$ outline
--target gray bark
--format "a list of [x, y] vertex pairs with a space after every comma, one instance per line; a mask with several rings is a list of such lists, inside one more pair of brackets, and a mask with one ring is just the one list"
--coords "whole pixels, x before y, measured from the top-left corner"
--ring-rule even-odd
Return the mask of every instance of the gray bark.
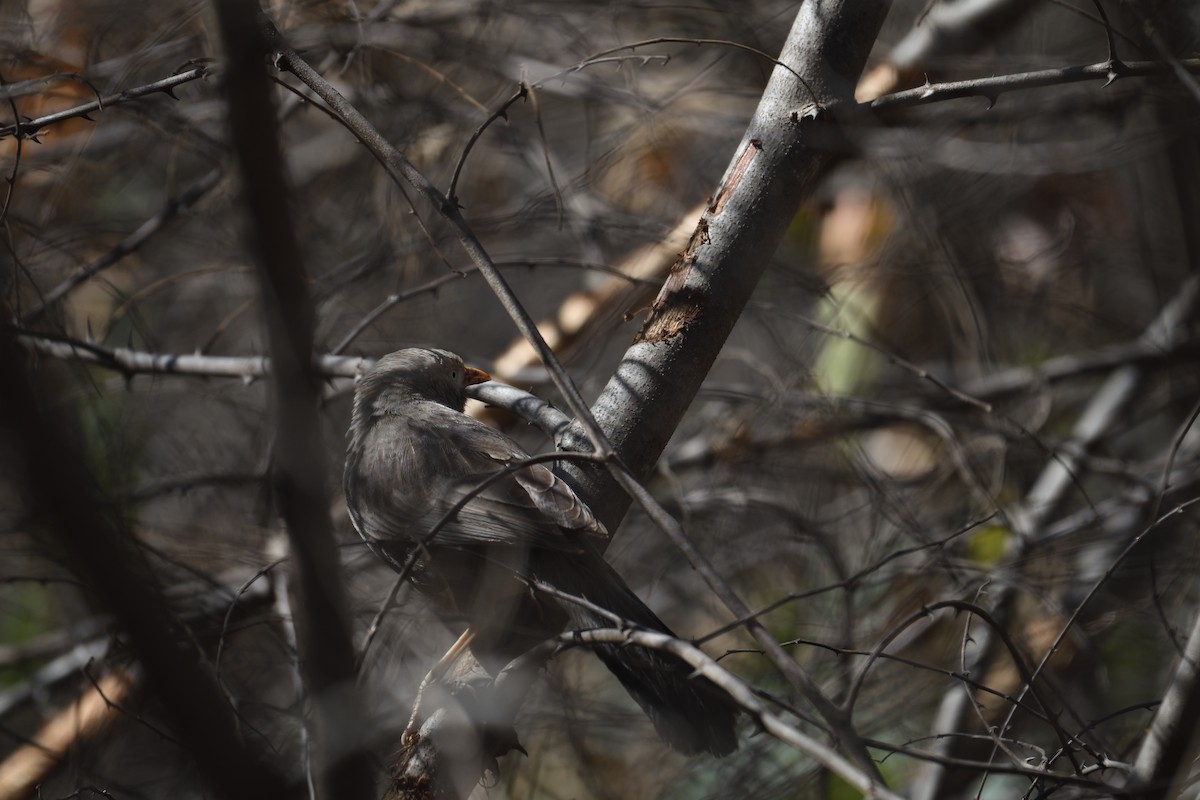
[[[653, 468], [724, 344], [799, 207], [811, 194], [840, 155], [828, 145], [839, 143], [838, 122], [854, 111], [853, 92], [889, 6], [884, 0], [838, 0], [834, 2], [806, 2], [800, 10], [761, 101], [724, 176], [700, 220], [688, 246], [676, 261], [639, 335], [592, 409], [614, 449], [636, 475], [645, 475]], [[571, 464], [564, 468], [580, 493], [612, 531], [629, 508], [630, 499], [605, 469]], [[562, 442], [566, 449], [590, 449], [585, 431], [576, 423]]]

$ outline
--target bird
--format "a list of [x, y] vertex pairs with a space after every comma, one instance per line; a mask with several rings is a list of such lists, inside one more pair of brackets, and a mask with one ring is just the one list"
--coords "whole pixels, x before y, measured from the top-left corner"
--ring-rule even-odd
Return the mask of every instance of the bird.
[[[382, 356], [361, 378], [355, 388], [343, 484], [352, 525], [373, 552], [396, 571], [404, 573], [444, 617], [468, 621], [471, 653], [493, 675], [508, 662], [565, 629], [613, 628], [612, 614], [633, 626], [674, 636], [670, 629], [648, 608], [600, 554], [609, 532], [572, 488], [546, 465], [529, 462], [530, 455], [505, 434], [465, 414], [466, 387], [490, 380], [488, 373], [465, 365], [458, 355], [439, 349], [407, 348]], [[679, 753], [727, 755], [736, 749], [736, 705], [719, 688], [674, 654], [637, 646], [604, 644], [594, 651], [649, 717], [660, 737]], [[553, 587], [553, 594], [535, 590], [539, 584]]]

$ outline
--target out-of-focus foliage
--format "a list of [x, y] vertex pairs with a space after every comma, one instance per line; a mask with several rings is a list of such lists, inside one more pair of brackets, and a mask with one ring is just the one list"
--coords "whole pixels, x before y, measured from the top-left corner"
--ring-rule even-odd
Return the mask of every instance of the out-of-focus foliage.
[[[846, 700], [870, 652], [898, 633], [857, 690], [852, 719], [865, 737], [922, 748], [943, 695], [955, 690], [964, 642], [982, 621], [924, 606], [1011, 591], [1003, 616], [1008, 634], [1034, 666], [1086, 598], [1037, 687], [1064, 709], [1058, 724], [1117, 761], [1132, 761], [1151, 703], [1159, 698], [1196, 611], [1195, 515], [1186, 507], [1124, 555], [1134, 536], [1197, 494], [1195, 303], [1186, 294], [1200, 250], [1199, 101], [1164, 71], [1156, 78], [1085, 82], [930, 105], [850, 129], [854, 151], [801, 214], [649, 486], [750, 604], [835, 700]], [[771, 61], [723, 44], [658, 43], [613, 50], [655, 36], [729, 40], [776, 55], [795, 13], [795, 3], [429, 3], [272, 3], [268, 10], [295, 46], [440, 188], [447, 189], [473, 133], [526, 82], [532, 90], [482, 133], [462, 167], [454, 197], [535, 318], [553, 317], [574, 293], [600, 290], [634, 253], [664, 238], [713, 192], [772, 68]], [[159, 353], [262, 354], [265, 344], [214, 66], [213, 76], [46, 127], [36, 139], [0, 139], [11, 190], [2, 232], [10, 254], [0, 287], [23, 328]], [[132, 376], [48, 361], [66, 388], [56, 401], [82, 418], [91, 470], [145, 545], [170, 600], [214, 661], [246, 729], [298, 777], [304, 766], [289, 641], [270, 590], [285, 591], [280, 534], [266, 498], [268, 396], [262, 384], [191, 376]], [[516, 338], [511, 322], [456, 248], [457, 233], [399, 188], [344, 128], [308, 101], [291, 75], [277, 74], [293, 209], [318, 312], [317, 349], [375, 356], [411, 344], [437, 344], [485, 368]], [[562, 655], [519, 720], [527, 757], [511, 756], [491, 797], [849, 797], [793, 751], [746, 725], [740, 751], [721, 762], [671, 755], [616, 683], [585, 651]], [[193, 3], [27, 1], [3, 7], [4, 82], [60, 77], [12, 100], [10, 113], [30, 118], [156, 81], [220, 56], [207, 7]], [[0, 462], [0, 751], [14, 751], [89, 685], [78, 663], [47, 671], [82, 641], [98, 654], [87, 673], [136, 668], [23, 508], [20, 469]], [[155, 705], [134, 686], [101, 731], [79, 738], [40, 790], [48, 799], [97, 785], [117, 797], [202, 796], [185, 753], [159, 732]], [[896, 87], [1103, 61], [1108, 44], [1091, 5], [1039, 4], [968, 52], [934, 53]], [[371, 716], [362, 727], [382, 762], [395, 748], [418, 681], [455, 635], [404, 588], [362, 663]], [[681, 635], [700, 637], [731, 622], [727, 611], [636, 509], [608, 551], [617, 568]], [[662, 276], [647, 290], [601, 308], [563, 356], [587, 397], [602, 389]], [[356, 542], [339, 501], [333, 508], [360, 637], [391, 590], [393, 575]], [[794, 706], [788, 685], [738, 629], [705, 643], [732, 672]], [[1196, 12], [1180, 1], [1150, 8], [1166, 48], [1182, 57], [1198, 46]], [[166, 207], [170, 217], [143, 243], [42, 310], [43, 301], [78, 270], [101, 259]], [[1163, 59], [1126, 4], [1105, 3], [1124, 60]], [[330, 381], [322, 417], [337, 486], [351, 386]], [[1181, 313], [1157, 357], [1134, 350], [1097, 368], [1088, 357], [1138, 340], [1171, 303]], [[1014, 530], [1042, 471], [1069, 462], [1071, 478], [1029, 531]], [[1004, 733], [1022, 756], [1055, 751], [1060, 742], [1046, 723], [1022, 713]], [[896, 2], [876, 60], [915, 25], [924, 2]], [[1015, 697], [1021, 677], [1000, 657], [970, 678]], [[1094, 401], [1122, 368], [1135, 388], [1108, 418]], [[1008, 704], [983, 693], [966, 732], [1003, 724]], [[918, 781], [920, 762], [893, 754], [880, 768], [893, 789]], [[943, 797], [977, 790], [982, 771], [958, 770], [944, 782]], [[1007, 776], [983, 782], [984, 796], [1017, 796], [1028, 786]], [[345, 337], [387, 296], [407, 295], [349, 341]], [[540, 394], [552, 392], [539, 368], [509, 376]], [[966, 739], [952, 755], [987, 759], [992, 742]], [[1076, 444], [1080, 419], [1104, 422], [1088, 448]], [[536, 451], [551, 447], [520, 425], [510, 431]], [[1000, 384], [1047, 363], [1059, 371]]]

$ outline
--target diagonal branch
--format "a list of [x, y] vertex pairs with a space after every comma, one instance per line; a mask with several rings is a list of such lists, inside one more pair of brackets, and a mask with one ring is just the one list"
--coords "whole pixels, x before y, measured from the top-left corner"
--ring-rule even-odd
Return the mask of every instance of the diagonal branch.
[[1182, 784], [1177, 782], [1183, 777], [1179, 773], [1183, 767], [1194, 737], [1195, 720], [1200, 719], [1200, 613], [1196, 613], [1187, 643], [1162, 702], [1143, 740], [1135, 761], [1133, 786], [1141, 792], [1138, 797], [1149, 799], [1168, 796]]
[[21, 121], [0, 127], [0, 139], [10, 136], [36, 139], [44, 128], [72, 118], [85, 117], [91, 113], [138, 99], [153, 94], [162, 93], [174, 98], [174, 89], [181, 85], [208, 77], [211, 73], [210, 67], [201, 65], [145, 85], [121, 91], [117, 93], [34, 119]]
[[[810, 195], [838, 157], [819, 145], [838, 136], [837, 117], [853, 113], [853, 91], [887, 9], [887, 3], [868, 0], [846, 0], [801, 6], [779, 60], [790, 66], [776, 69], [721, 184], [697, 224], [688, 246], [676, 261], [638, 337], [592, 409], [630, 473], [612, 473], [570, 465], [563, 467], [608, 527], [614, 530], [635, 496], [736, 617], [749, 619], [747, 626], [772, 661], [824, 717], [860, 769], [875, 775], [877, 769], [844, 713], [825, 697], [808, 674], [751, 615], [748, 607], [688, 539], [677, 522], [659, 508], [634, 478], [646, 475], [654, 466], [710, 369], [801, 203]], [[574, 426], [565, 441], [571, 450], [587, 447], [588, 432]]]
[[895, 800], [900, 798], [879, 783], [875, 770], [863, 771], [840, 756], [836, 751], [804, 734], [770, 711], [755, 695], [751, 688], [694, 645], [674, 637], [653, 631], [602, 628], [561, 634], [549, 643], [557, 647], [609, 644], [633, 644], [672, 653], [685, 661], [703, 676], [721, 688], [768, 733], [833, 772], [865, 796]]

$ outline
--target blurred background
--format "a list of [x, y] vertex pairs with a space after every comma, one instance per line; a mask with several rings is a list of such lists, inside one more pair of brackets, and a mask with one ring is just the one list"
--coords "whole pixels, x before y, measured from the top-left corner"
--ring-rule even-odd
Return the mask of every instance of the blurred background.
[[[1008, 716], [1024, 682], [1013, 662], [970, 613], [924, 608], [947, 600], [987, 606], [1031, 669], [1055, 650], [1035, 684], [1053, 703], [1059, 728], [1116, 762], [1131, 763], [1197, 616], [1196, 260], [1200, 251], [1200, 87], [1180, 80], [1200, 42], [1200, 13], [1190, 2], [991, 2], [959, 21], [944, 13], [967, 4], [896, 0], [859, 91], [862, 100], [925, 84], [1119, 61], [1148, 63], [1146, 76], [1047, 80], [1040, 87], [881, 109], [849, 127], [851, 148], [800, 213], [648, 486], [761, 617], [833, 698], [847, 700], [891, 787], [914, 796], [1021, 797], [1031, 780], [973, 762], [1064, 766], [1056, 727], [1028, 712]], [[796, 14], [797, 3], [346, 2], [271, 2], [267, 9], [293, 45], [438, 187], [452, 195], [590, 401], [602, 390], [731, 159]], [[0, 5], [6, 111], [0, 112], [5, 302], [28, 341], [79, 341], [164, 355], [257, 356], [267, 347], [219, 88], [220, 46], [208, 6], [182, 2], [28, 0]], [[55, 407], [79, 419], [87, 464], [160, 577], [165, 598], [212, 661], [245, 730], [294, 778], [305, 768], [287, 595], [287, 544], [266, 487], [271, 430], [266, 382], [191, 374], [126, 374], [44, 354], [33, 361], [59, 383]], [[0, 461], [0, 759], [0, 797], [153, 797], [206, 797], [189, 757], [167, 730], [114, 621], [97, 608], [28, 511], [16, 458]], [[317, 352], [374, 357], [407, 345], [436, 345], [554, 402], [552, 385], [441, 219], [399, 186], [291, 76], [274, 72], [296, 224], [317, 309]], [[854, 792], [746, 721], [740, 750], [722, 761], [673, 755], [599, 662], [581, 650], [558, 657], [517, 723], [528, 756], [510, 755], [488, 797], [854, 797]], [[656, 528], [634, 509], [607, 552], [617, 569], [665, 620], [755, 687], [790, 702], [789, 686], [743, 631], [719, 632], [732, 619]], [[369, 737], [382, 772], [407, 720], [416, 683], [455, 636], [404, 588], [361, 658]], [[393, 574], [361, 546], [347, 522], [339, 485], [352, 382], [330, 378], [321, 408], [335, 523], [359, 646], [392, 588]], [[14, 136], [13, 120], [41, 117], [206, 66], [213, 73]], [[534, 453], [554, 446], [515, 417], [490, 415]], [[924, 761], [888, 749], [936, 750], [965, 764], [932, 778]], [[940, 708], [969, 699], [949, 730], [934, 722]], [[1119, 765], [1092, 777], [1119, 784]], [[818, 737], [811, 719], [787, 718]]]

